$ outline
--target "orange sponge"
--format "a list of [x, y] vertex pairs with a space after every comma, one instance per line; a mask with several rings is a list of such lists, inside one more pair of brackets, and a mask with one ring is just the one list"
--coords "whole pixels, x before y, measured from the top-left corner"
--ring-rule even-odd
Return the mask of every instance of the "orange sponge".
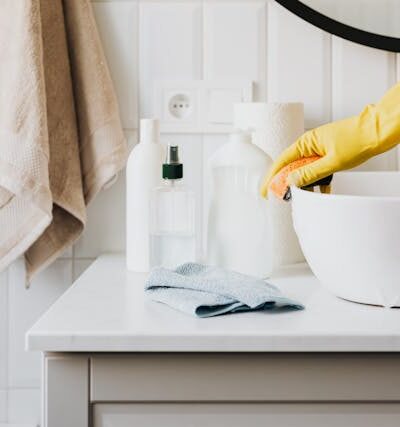
[[281, 169], [279, 173], [274, 177], [271, 183], [269, 188], [278, 198], [282, 199], [286, 199], [286, 195], [288, 191], [289, 184], [288, 183], [288, 177], [290, 173], [297, 169], [315, 161], [321, 158], [318, 156], [313, 156], [309, 157], [305, 157], [297, 160], [293, 162]]

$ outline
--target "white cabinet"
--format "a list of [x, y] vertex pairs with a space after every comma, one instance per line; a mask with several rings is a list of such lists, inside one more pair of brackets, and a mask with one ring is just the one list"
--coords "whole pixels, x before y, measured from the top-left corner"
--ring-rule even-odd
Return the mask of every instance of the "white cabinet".
[[395, 310], [382, 310], [345, 302], [329, 295], [309, 273], [283, 276], [276, 283], [285, 293], [308, 303], [305, 312], [270, 314], [251, 313], [201, 320], [189, 317], [146, 300], [143, 290], [144, 274], [126, 273], [124, 258], [112, 255], [100, 258], [48, 311], [27, 334], [28, 349], [43, 351], [43, 406], [42, 427], [306, 427], [400, 427], [400, 313]]
[[219, 427], [223, 426], [236, 427], [246, 426], [251, 427], [280, 426], [285, 427], [336, 427], [340, 426], [363, 427], [397, 427], [400, 423], [400, 404], [394, 404], [261, 404], [151, 404], [100, 404], [94, 406], [94, 427], [131, 427], [135, 426], [146, 427]]
[[204, 353], [78, 354], [53, 354], [44, 357], [44, 384], [43, 427], [265, 427], [396, 427], [400, 425], [400, 358], [394, 354], [332, 354]]
[[43, 427], [193, 427], [276, 427], [396, 427], [400, 425], [400, 358], [394, 354], [343, 354], [227, 353], [198, 353], [82, 354], [49, 354], [44, 357], [44, 384]]

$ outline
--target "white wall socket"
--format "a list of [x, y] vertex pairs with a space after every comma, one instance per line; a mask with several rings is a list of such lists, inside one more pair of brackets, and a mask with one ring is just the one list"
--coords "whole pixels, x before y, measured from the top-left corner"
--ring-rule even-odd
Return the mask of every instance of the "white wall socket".
[[248, 80], [218, 80], [164, 81], [156, 81], [154, 91], [154, 115], [160, 119], [162, 133], [224, 133], [231, 132], [233, 128], [233, 105], [237, 102], [251, 102], [253, 97], [252, 82]]
[[186, 118], [190, 117], [193, 107], [193, 101], [190, 94], [184, 93], [179, 93], [174, 95], [169, 99], [168, 106], [168, 110], [172, 117], [176, 118], [178, 120], [182, 120]]

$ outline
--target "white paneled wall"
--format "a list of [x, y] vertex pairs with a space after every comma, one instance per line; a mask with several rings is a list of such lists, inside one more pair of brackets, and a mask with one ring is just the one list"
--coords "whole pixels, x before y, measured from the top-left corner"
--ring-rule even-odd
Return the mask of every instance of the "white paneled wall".
[[138, 81], [137, 77], [138, 73], [137, 48], [138, 40], [138, 3], [135, 1], [130, 2], [124, 1], [114, 1], [110, 2], [103, 2], [93, 3], [94, 11], [105, 53], [107, 57], [112, 77], [119, 102], [122, 122], [126, 129], [135, 129], [137, 126], [138, 112]]
[[268, 22], [268, 72], [267, 76], [268, 86], [268, 100], [272, 102], [287, 102], [298, 101], [304, 103], [306, 116], [305, 124], [308, 129], [330, 121], [331, 102], [331, 36], [303, 21], [299, 18], [289, 13], [281, 6], [271, 1], [269, 5]]
[[[137, 139], [138, 117], [151, 117], [155, 109], [153, 91], [156, 80], [245, 79], [254, 81], [255, 99], [261, 101], [301, 101], [305, 103], [306, 127], [311, 128], [334, 119], [357, 113], [364, 104], [376, 101], [382, 93], [400, 77], [396, 55], [359, 46], [329, 35], [292, 15], [272, 0], [93, 0], [95, 14], [115, 85], [121, 109], [122, 120], [131, 146]], [[125, 243], [125, 179], [122, 175], [114, 187], [104, 191], [89, 208], [87, 229], [75, 247], [36, 279], [29, 290], [25, 290], [22, 264], [16, 263], [0, 277], [0, 426], [5, 422], [36, 425], [39, 419], [39, 390], [40, 364], [39, 355], [24, 352], [24, 332], [36, 319], [90, 264], [101, 253], [107, 251], [123, 251]], [[181, 134], [162, 135], [163, 143], [172, 142], [180, 145], [185, 166], [185, 182], [196, 191], [198, 204], [199, 236], [205, 236], [207, 209], [209, 197], [209, 178], [206, 165], [209, 158], [226, 140], [226, 134]], [[393, 151], [369, 162], [364, 168], [384, 170], [397, 168], [397, 154]]]
[[[332, 116], [335, 121], [358, 113], [366, 104], [378, 101], [382, 94], [396, 82], [396, 54], [368, 48], [336, 37], [332, 37]], [[397, 164], [396, 153], [397, 149], [371, 160], [357, 169], [362, 170], [380, 170], [395, 169]]]
[[98, 255], [107, 251], [115, 252], [122, 251], [125, 246], [125, 180], [123, 175], [112, 187], [103, 191], [93, 202], [88, 208], [88, 217], [87, 226], [84, 234], [79, 240], [75, 246], [73, 255], [77, 258], [87, 258], [92, 259], [97, 257]]
[[266, 1], [234, 2], [224, 2], [206, 1], [204, 5], [203, 21], [204, 37], [203, 51], [204, 61], [203, 66], [205, 79], [209, 80], [216, 79], [242, 78], [251, 80], [255, 82], [255, 100], [265, 100], [266, 52]]
[[153, 100], [153, 89], [154, 81], [163, 79], [182, 80], [193, 80], [200, 79], [202, 75], [202, 5], [201, 1], [168, 2], [164, 1], [141, 1], [140, 5], [139, 24], [140, 29], [139, 44], [140, 108], [141, 117], [151, 117], [154, 111]]
[[336, 37], [332, 37], [332, 111], [333, 119], [339, 119], [356, 114], [367, 104], [376, 102], [388, 88], [394, 84], [396, 79], [395, 72], [395, 54], [373, 49], [350, 42]]

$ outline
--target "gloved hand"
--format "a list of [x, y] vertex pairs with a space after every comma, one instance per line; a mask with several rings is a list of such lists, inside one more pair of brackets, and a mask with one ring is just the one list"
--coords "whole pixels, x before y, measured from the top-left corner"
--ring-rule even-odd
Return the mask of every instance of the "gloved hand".
[[357, 116], [328, 124], [307, 132], [292, 145], [286, 149], [274, 163], [263, 183], [261, 193], [263, 197], [267, 196], [270, 183], [276, 174], [284, 167], [294, 161], [305, 157], [320, 156], [321, 158], [294, 171], [288, 176], [288, 184], [300, 187], [307, 186], [321, 179], [338, 171], [355, 167], [372, 157], [387, 151], [397, 145], [400, 141], [400, 83], [389, 90], [376, 105], [369, 105]]

